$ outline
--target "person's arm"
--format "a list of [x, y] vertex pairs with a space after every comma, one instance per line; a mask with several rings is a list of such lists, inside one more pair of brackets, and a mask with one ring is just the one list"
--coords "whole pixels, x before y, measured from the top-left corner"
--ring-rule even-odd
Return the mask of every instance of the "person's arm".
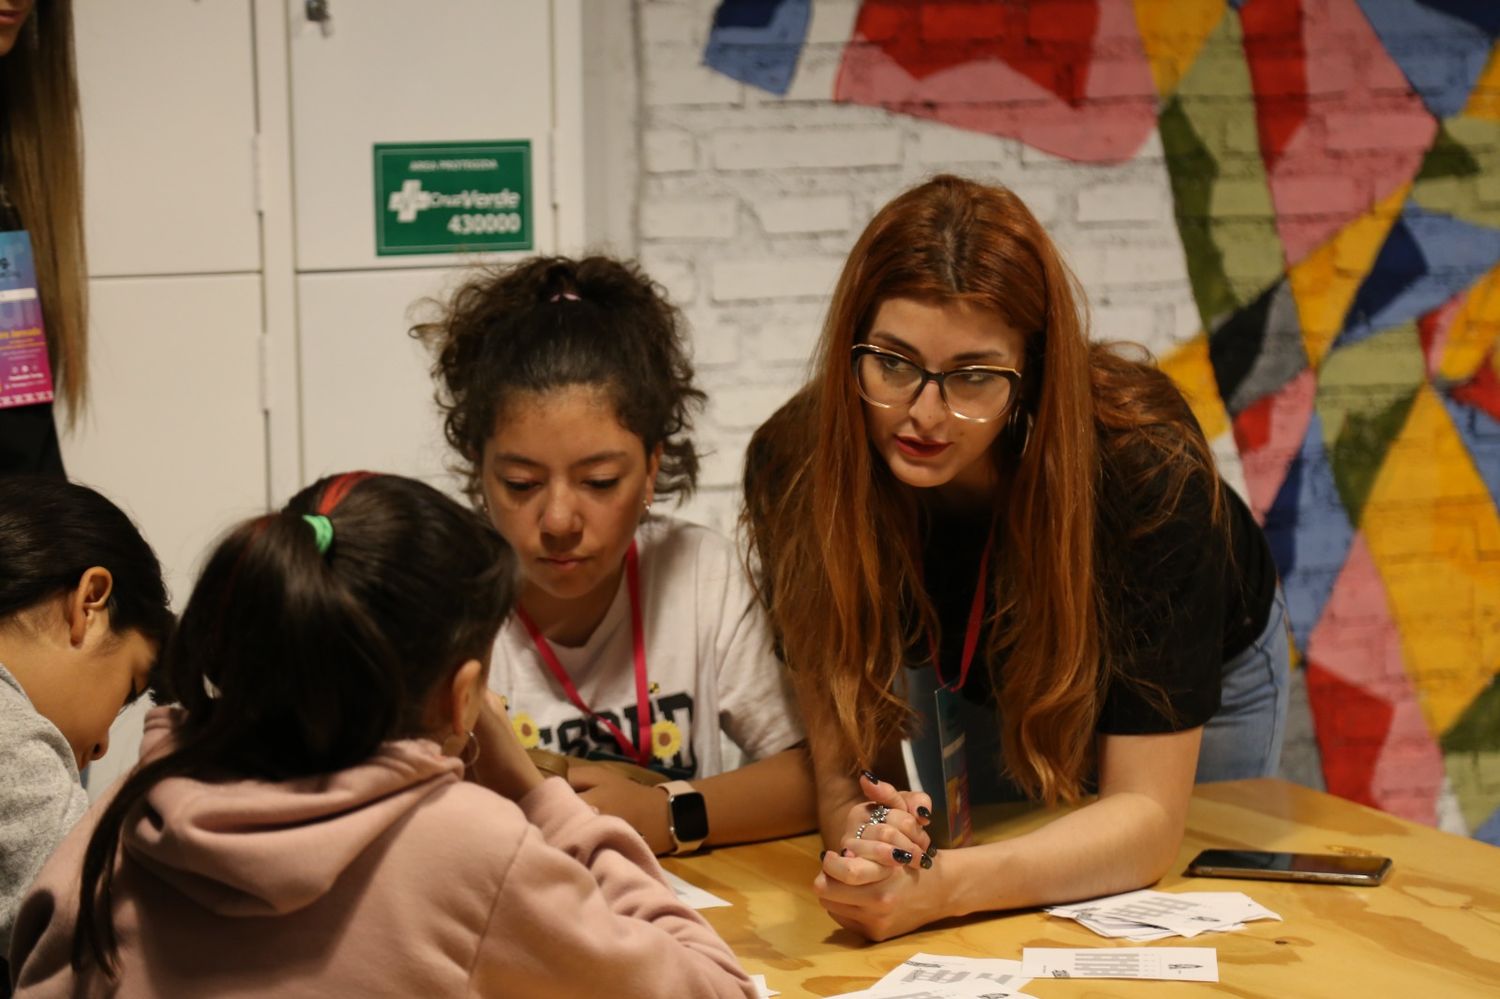
[[27, 705], [24, 710], [5, 711], [4, 723], [12, 729], [7, 735], [5, 789], [0, 795], [0, 957], [8, 950], [12, 928], [23, 897], [42, 866], [86, 811], [89, 801], [70, 760], [72, 751], [62, 734]]
[[697, 913], [677, 899], [665, 882], [660, 868], [641, 838], [615, 817], [595, 814], [558, 778], [542, 782], [518, 802], [532, 825], [516, 851], [495, 901], [472, 968], [471, 995], [544, 995], [561, 999], [597, 996], [604, 981], [611, 995], [626, 997], [662, 996], [753, 997], [756, 990], [727, 946]]
[[872, 939], [886, 939], [946, 917], [1091, 898], [1144, 887], [1165, 875], [1182, 841], [1202, 728], [1140, 736], [1105, 735], [1100, 740], [1100, 793], [1097, 800], [1022, 836], [968, 848], [944, 851], [930, 870], [890, 865], [877, 845], [858, 841], [844, 842], [856, 857], [828, 856], [815, 886], [827, 910], [839, 923]]
[[[716, 776], [691, 781], [693, 788], [702, 794], [708, 817], [709, 835], [705, 845], [726, 845], [800, 834], [815, 826], [815, 790], [806, 752], [800, 745]], [[608, 768], [581, 764], [570, 767], [569, 780], [585, 801], [607, 814], [620, 816], [641, 833], [656, 854], [673, 852], [667, 794], [656, 787], [639, 784]]]

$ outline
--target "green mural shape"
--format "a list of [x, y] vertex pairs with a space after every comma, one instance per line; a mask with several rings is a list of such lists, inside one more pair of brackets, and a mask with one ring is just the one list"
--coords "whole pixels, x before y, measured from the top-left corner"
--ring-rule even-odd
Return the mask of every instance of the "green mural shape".
[[1500, 805], [1500, 795], [1496, 791], [1495, 774], [1500, 773], [1500, 750], [1445, 752], [1444, 768], [1468, 829], [1472, 831], [1478, 829]]
[[1159, 126], [1172, 188], [1176, 217], [1195, 300], [1205, 329], [1211, 328], [1218, 319], [1231, 313], [1238, 304], [1225, 271], [1223, 255], [1214, 241], [1209, 222], [1212, 186], [1218, 172], [1217, 165], [1183, 110], [1179, 100], [1173, 96], [1160, 116]]
[[1405, 425], [1415, 396], [1425, 379], [1425, 366], [1416, 324], [1411, 323], [1382, 332], [1330, 354], [1319, 370], [1316, 406], [1322, 424], [1335, 484], [1352, 523], [1358, 525], [1365, 503], [1390, 446]]
[[1474, 753], [1490, 751], [1500, 752], [1500, 676], [1496, 676], [1490, 683], [1474, 700], [1449, 730], [1441, 735], [1440, 744], [1445, 753]]
[[1258, 144], [1257, 133], [1253, 93], [1238, 17], [1225, 17], [1210, 36], [1158, 119], [1174, 200], [1174, 207], [1203, 328], [1212, 328], [1232, 311], [1253, 300], [1282, 276], [1287, 262], [1276, 231], [1274, 209]]
[[1444, 121], [1413, 188], [1412, 199], [1424, 209], [1449, 215], [1479, 225], [1500, 227], [1500, 122], [1460, 116]]

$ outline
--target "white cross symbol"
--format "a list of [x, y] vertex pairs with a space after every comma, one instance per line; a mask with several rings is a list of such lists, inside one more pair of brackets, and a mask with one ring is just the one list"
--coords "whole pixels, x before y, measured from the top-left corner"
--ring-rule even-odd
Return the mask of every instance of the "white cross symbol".
[[414, 221], [418, 212], [429, 206], [430, 194], [422, 190], [420, 179], [409, 179], [404, 181], [401, 190], [390, 194], [388, 202], [388, 210], [397, 212], [397, 222], [405, 223]]

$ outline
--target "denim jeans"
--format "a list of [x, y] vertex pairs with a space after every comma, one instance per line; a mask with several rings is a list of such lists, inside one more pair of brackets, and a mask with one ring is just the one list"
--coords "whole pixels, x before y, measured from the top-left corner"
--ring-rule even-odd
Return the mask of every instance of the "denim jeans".
[[1284, 593], [1278, 585], [1265, 629], [1253, 643], [1223, 666], [1220, 708], [1204, 727], [1195, 780], [1200, 783], [1245, 778], [1275, 776], [1278, 772], [1288, 710], [1290, 650]]

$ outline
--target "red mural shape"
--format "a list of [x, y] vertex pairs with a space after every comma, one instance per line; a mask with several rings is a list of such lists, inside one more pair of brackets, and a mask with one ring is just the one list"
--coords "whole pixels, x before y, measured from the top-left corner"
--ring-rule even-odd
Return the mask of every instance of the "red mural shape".
[[1251, 0], [1240, 9], [1243, 44], [1256, 101], [1257, 122], [1262, 158], [1268, 173], [1273, 170], [1292, 139], [1303, 126], [1308, 115], [1307, 60], [1303, 39], [1303, 0]]
[[1316, 377], [1311, 369], [1302, 372], [1281, 389], [1257, 401], [1236, 416], [1232, 426], [1247, 486], [1249, 503], [1258, 521], [1263, 522], [1266, 513], [1277, 497], [1292, 462], [1300, 452], [1315, 405]]
[[1080, 162], [1119, 162], [1131, 158], [1156, 128], [1156, 96], [1130, 0], [1015, 0], [1001, 4], [956, 0], [867, 0], [862, 6], [835, 85], [835, 99], [937, 120], [960, 128], [1019, 139], [1036, 148]]
[[1418, 333], [1424, 356], [1426, 371], [1430, 379], [1440, 370], [1441, 361], [1452, 325], [1470, 292], [1466, 291], [1455, 296], [1438, 308], [1418, 319]]
[[1331, 793], [1371, 807], [1379, 807], [1372, 789], [1376, 761], [1387, 736], [1393, 710], [1389, 704], [1348, 683], [1309, 660], [1306, 667], [1308, 693], [1327, 789]]
[[1287, 264], [1294, 265], [1380, 201], [1416, 177], [1439, 126], [1384, 47], [1355, 0], [1322, 0], [1304, 5], [1303, 0], [1247, 0], [1240, 12], [1257, 114], [1262, 153]]
[[1454, 400], [1481, 410], [1496, 420], [1500, 420], [1500, 377], [1497, 377], [1495, 352], [1493, 350], [1480, 365], [1472, 379], [1452, 389], [1449, 393]]
[[1445, 773], [1441, 751], [1427, 725], [1403, 657], [1401, 635], [1390, 612], [1388, 592], [1361, 533], [1355, 539], [1322, 615], [1308, 640], [1308, 696], [1318, 736], [1328, 790], [1417, 822], [1436, 825], [1438, 791], [1443, 785]]

